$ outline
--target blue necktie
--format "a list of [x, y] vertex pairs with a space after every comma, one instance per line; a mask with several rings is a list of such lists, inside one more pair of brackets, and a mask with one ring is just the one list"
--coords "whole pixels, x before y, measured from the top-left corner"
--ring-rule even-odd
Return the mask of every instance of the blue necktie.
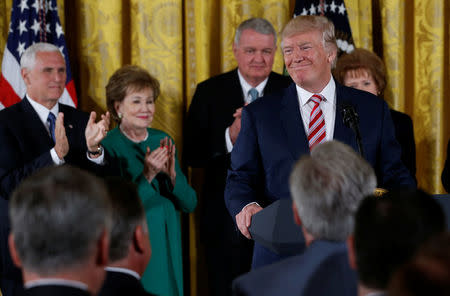
[[257, 90], [255, 88], [251, 88], [248, 93], [249, 93], [250, 97], [250, 103], [254, 101], [258, 98], [258, 94], [259, 95]]
[[51, 112], [50, 111], [47, 120], [47, 121], [49, 125], [49, 130], [52, 138], [55, 143], [55, 123], [56, 119], [55, 115]]

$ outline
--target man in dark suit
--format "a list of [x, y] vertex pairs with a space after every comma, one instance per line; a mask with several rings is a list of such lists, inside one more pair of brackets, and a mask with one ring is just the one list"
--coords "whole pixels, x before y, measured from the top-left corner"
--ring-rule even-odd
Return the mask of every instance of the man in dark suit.
[[96, 295], [102, 284], [106, 274], [104, 269], [108, 259], [108, 245], [111, 220], [111, 211], [106, 188], [101, 180], [95, 176], [80, 169], [65, 165], [54, 168], [45, 168], [23, 182], [13, 193], [9, 204], [11, 227], [11, 233], [9, 237], [9, 246], [14, 263], [22, 268], [25, 290], [21, 295], [29, 296], [48, 295], [62, 295], [83, 296]]
[[[66, 79], [66, 70], [65, 61], [57, 46], [45, 43], [36, 43], [28, 48], [21, 57], [21, 73], [27, 88], [27, 94], [22, 101], [12, 106], [0, 111], [0, 173], [0, 198], [8, 200], [11, 193], [25, 178], [44, 167], [66, 163], [74, 165], [93, 171], [99, 171], [103, 168], [104, 158], [103, 150], [99, 144], [106, 134], [109, 123], [109, 114], [103, 115], [99, 122], [95, 123], [95, 111], [90, 115], [57, 102], [64, 90]], [[10, 263], [8, 251], [1, 247], [2, 266], [0, 266], [1, 282], [0, 286], [5, 296], [13, 295], [16, 285], [21, 285], [21, 280], [17, 278], [18, 271]], [[8, 220], [0, 221], [1, 232], [8, 233]], [[5, 240], [6, 236], [0, 239]]]
[[303, 155], [293, 169], [289, 182], [293, 200], [292, 204], [295, 222], [301, 226], [307, 248], [304, 253], [255, 270], [233, 281], [233, 295], [329, 295], [356, 296], [357, 288], [357, 280], [356, 273], [350, 268], [345, 241], [352, 232], [355, 212], [358, 204], [364, 197], [374, 191], [376, 184], [376, 179], [374, 171], [368, 162], [363, 159], [350, 147], [337, 141], [330, 141], [318, 145], [310, 154]]
[[211, 78], [198, 85], [189, 110], [185, 132], [184, 159], [189, 166], [196, 168], [204, 168], [203, 191], [203, 205], [201, 211], [201, 239], [205, 246], [209, 280], [212, 295], [229, 295], [231, 291], [231, 281], [238, 275], [249, 270], [253, 245], [251, 241], [245, 238], [237, 231], [233, 221], [225, 207], [223, 194], [225, 186], [226, 174], [229, 164], [229, 153], [232, 149], [240, 129], [240, 113], [243, 106], [258, 97], [288, 86], [291, 82], [290, 78], [271, 72], [276, 48], [276, 32], [272, 26], [267, 20], [259, 18], [252, 18], [241, 23], [236, 31], [233, 50], [237, 62], [238, 68]]
[[[298, 16], [290, 21], [284, 29], [282, 35], [282, 49], [287, 70], [295, 83], [283, 90], [264, 97], [252, 104], [243, 108], [242, 115], [242, 128], [231, 155], [231, 168], [228, 175], [225, 193], [225, 202], [239, 229], [245, 236], [250, 237], [248, 228], [251, 224], [251, 217], [265, 206], [276, 200], [290, 197], [287, 181], [293, 164], [302, 154], [308, 154], [313, 147], [322, 141], [337, 139], [358, 150], [355, 132], [344, 124], [341, 111], [353, 108], [359, 116], [359, 125], [365, 159], [374, 167], [378, 180], [378, 186], [386, 188], [401, 186], [416, 186], [414, 180], [402, 162], [400, 146], [395, 139], [394, 130], [388, 107], [380, 98], [368, 93], [336, 84], [330, 72], [336, 56], [336, 47], [333, 24], [324, 17], [316, 16]], [[278, 255], [255, 243], [252, 267], [256, 267], [279, 260]]]
[[125, 295], [142, 296], [154, 295], [145, 291], [140, 279], [146, 268], [151, 256], [151, 248], [149, 235], [144, 208], [140, 199], [135, 184], [117, 177], [115, 178], [108, 178], [106, 182], [109, 193], [109, 198], [112, 210], [112, 219], [113, 223], [110, 236], [109, 257], [110, 261], [106, 269], [107, 273], [105, 281], [99, 293], [99, 296], [121, 296]]
[[385, 295], [390, 281], [394, 273], [402, 266], [411, 260], [421, 245], [434, 236], [446, 231], [446, 222], [443, 210], [437, 202], [429, 195], [419, 190], [406, 190], [404, 191], [392, 191], [386, 194], [382, 198], [375, 196], [369, 196], [361, 202], [355, 216], [355, 225], [354, 232], [347, 240], [350, 264], [358, 273], [359, 282], [358, 286], [359, 296], [374, 295]]

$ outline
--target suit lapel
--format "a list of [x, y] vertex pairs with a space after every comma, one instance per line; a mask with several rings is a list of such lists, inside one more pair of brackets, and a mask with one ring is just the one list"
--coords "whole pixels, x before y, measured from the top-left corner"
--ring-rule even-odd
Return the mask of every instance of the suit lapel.
[[38, 144], [37, 147], [45, 147], [46, 150], [48, 147], [52, 147], [54, 144], [46, 128], [40, 119], [38, 115], [27, 99], [24, 98], [20, 103], [23, 111], [24, 111], [24, 116], [20, 119], [23, 123], [24, 130], [23, 131], [23, 135], [28, 135], [24, 138], [32, 139], [31, 143]]
[[280, 112], [280, 118], [287, 137], [288, 146], [294, 158], [297, 159], [301, 155], [309, 152], [308, 142], [303, 125], [300, 110], [295, 84], [291, 84], [283, 93], [282, 102], [282, 106]]
[[231, 102], [232, 107], [237, 106], [235, 109], [243, 106], [245, 101], [244, 99], [243, 90], [239, 79], [237, 67], [236, 69], [232, 71], [231, 82], [229, 85], [230, 89], [229, 90], [230, 98], [226, 98], [229, 99], [232, 103]]
[[334, 139], [340, 141], [349, 145], [353, 147], [357, 152], [358, 150], [355, 137], [353, 130], [348, 127], [344, 125], [343, 120], [341, 109], [343, 104], [349, 104], [354, 105], [350, 97], [346, 98], [345, 95], [345, 91], [340, 84], [336, 83], [336, 114], [335, 118]]

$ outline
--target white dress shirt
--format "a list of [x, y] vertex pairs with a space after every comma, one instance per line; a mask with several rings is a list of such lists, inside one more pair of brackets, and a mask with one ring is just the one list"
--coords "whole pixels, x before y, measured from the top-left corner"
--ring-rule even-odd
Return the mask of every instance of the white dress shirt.
[[[30, 98], [28, 94], [26, 94], [26, 98], [32, 107], [38, 115], [41, 121], [44, 125], [50, 137], [51, 137], [49, 124], [47, 121], [48, 116], [50, 112], [54, 114], [56, 119], [58, 117], [59, 109], [59, 105], [58, 103], [50, 110], [46, 107], [42, 105]], [[51, 157], [55, 165], [60, 165], [65, 163], [64, 159], [60, 159], [57, 154], [54, 147], [50, 151]], [[104, 160], [104, 154], [102, 153], [99, 157], [95, 158], [91, 158], [87, 153], [87, 158], [91, 161], [97, 164], [103, 164]]]
[[[251, 102], [251, 97], [249, 93], [250, 89], [255, 88], [258, 92], [258, 97], [262, 97], [264, 94], [264, 89], [268, 81], [268, 77], [263, 81], [255, 87], [251, 86], [244, 78], [238, 68], [238, 75], [241, 87], [243, 91], [243, 95], [245, 103], [247, 104]], [[233, 144], [230, 137], [229, 132], [229, 126], [225, 131], [225, 139], [227, 152], [229, 153], [231, 152], [233, 148]]]
[[[320, 107], [324, 116], [326, 133], [325, 141], [333, 140], [336, 111], [336, 85], [332, 76], [330, 80], [320, 93], [324, 98], [322, 102], [320, 103]], [[300, 110], [301, 115], [306, 136], [308, 134], [309, 130], [310, 114], [313, 108], [314, 104], [308, 102], [314, 93], [308, 92], [308, 91], [296, 85], [296, 88], [299, 102]]]
[[24, 285], [25, 288], [28, 289], [39, 286], [51, 285], [66, 286], [67, 286], [80, 289], [86, 291], [88, 291], [88, 286], [84, 283], [77, 281], [65, 279], [55, 278], [44, 278], [26, 282]]

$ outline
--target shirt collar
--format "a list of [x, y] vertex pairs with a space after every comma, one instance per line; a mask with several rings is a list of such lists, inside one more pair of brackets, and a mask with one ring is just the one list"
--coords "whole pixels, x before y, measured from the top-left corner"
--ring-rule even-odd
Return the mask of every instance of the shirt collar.
[[58, 115], [59, 111], [59, 103], [55, 104], [55, 106], [50, 110], [46, 108], [46, 107], [30, 98], [28, 94], [26, 94], [26, 98], [29, 102], [38, 115], [42, 122], [45, 123], [47, 122], [47, 119], [50, 112], [51, 112], [55, 115], [55, 119]]
[[[336, 100], [336, 84], [333, 78], [334, 77], [331, 77], [329, 82], [328, 83], [322, 90], [322, 91], [318, 93], [320, 94], [324, 97], [324, 101], [327, 102], [331, 102], [329, 103], [335, 104]], [[297, 93], [299, 98], [300, 104], [300, 106], [303, 106], [308, 103], [309, 100], [314, 93], [312, 93], [302, 88], [296, 84]]]
[[54, 285], [67, 286], [77, 288], [86, 291], [88, 291], [88, 286], [84, 283], [77, 281], [65, 279], [57, 278], [42, 278], [44, 279], [39, 279], [31, 281], [26, 282], [24, 286], [24, 287], [28, 289], [39, 286], [48, 285]]
[[114, 272], [118, 272], [128, 274], [134, 277], [138, 280], [140, 280], [140, 277], [138, 273], [132, 270], [125, 268], [117, 267], [113, 267], [109, 266], [104, 269], [107, 271]]
[[245, 97], [249, 96], [248, 95], [249, 90], [252, 88], [256, 88], [257, 92], [258, 90], [259, 97], [263, 96], [264, 89], [268, 81], [268, 77], [255, 87], [251, 86], [244, 78], [239, 69], [238, 70], [238, 74], [240, 83], [243, 90], [244, 96]]

